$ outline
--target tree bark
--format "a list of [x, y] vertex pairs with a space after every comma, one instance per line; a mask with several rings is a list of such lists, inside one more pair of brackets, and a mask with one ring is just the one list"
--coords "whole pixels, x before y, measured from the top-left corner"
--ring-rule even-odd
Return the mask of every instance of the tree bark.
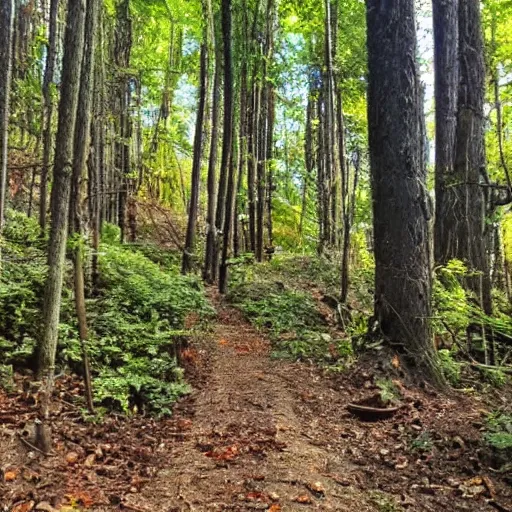
[[[235, 178], [234, 167], [232, 163], [233, 121], [233, 84], [232, 41], [232, 23], [231, 0], [222, 0], [222, 26], [224, 61], [224, 113], [223, 146], [221, 164], [221, 173], [227, 182], [227, 188], [225, 198], [225, 214], [223, 217], [223, 237], [222, 254], [219, 278], [219, 289], [220, 293], [225, 293], [227, 286], [227, 273], [228, 269], [227, 264], [229, 249], [230, 234], [232, 222], [235, 190]], [[217, 214], [219, 213], [219, 202]]]
[[47, 210], [47, 188], [53, 144], [52, 143], [52, 129], [53, 103], [51, 87], [54, 80], [57, 54], [58, 28], [58, 19], [60, 0], [51, 0], [50, 5], [50, 12], [46, 63], [42, 89], [43, 97], [43, 165], [41, 175], [40, 185], [39, 222], [42, 234], [43, 234], [46, 228]]
[[76, 123], [74, 137], [73, 172], [71, 188], [70, 209], [71, 232], [76, 236], [73, 259], [74, 265], [75, 302], [82, 353], [86, 396], [89, 412], [93, 413], [92, 389], [91, 376], [87, 351], [88, 333], [85, 296], [83, 253], [83, 247], [84, 239], [82, 202], [83, 190], [83, 179], [86, 174], [86, 167], [90, 146], [91, 114], [93, 101], [94, 67], [95, 62], [96, 32], [99, 4], [99, 0], [88, 0], [85, 27], [84, 45]]
[[203, 41], [201, 45], [200, 56], [200, 82], [199, 101], [196, 120], [194, 146], [192, 173], [191, 194], [185, 245], [182, 261], [182, 273], [185, 274], [192, 270], [195, 250], [195, 244], [199, 203], [199, 195], [201, 172], [201, 165], [203, 153], [204, 141], [204, 123], [206, 107], [206, 101], [208, 89], [209, 45], [209, 32], [208, 13], [209, 9], [206, 1], [203, 1], [203, 15], [205, 19], [203, 31]]
[[129, 110], [131, 94], [129, 71], [132, 41], [132, 24], [130, 16], [130, 0], [121, 0], [117, 6], [117, 13], [115, 39], [115, 63], [117, 67], [118, 91], [117, 103], [118, 115], [118, 140], [116, 144], [116, 167], [120, 177], [120, 185], [117, 208], [118, 214], [118, 223], [121, 234], [121, 242], [124, 242], [127, 229], [126, 222], [126, 210], [131, 180], [129, 176], [131, 171], [131, 160], [130, 141], [132, 133], [132, 124]]
[[467, 0], [459, 3], [459, 79], [457, 121], [455, 140], [454, 181], [445, 185], [453, 187], [456, 202], [452, 207], [455, 213], [454, 224], [449, 227], [453, 243], [446, 254], [449, 260], [456, 258], [466, 262], [470, 271], [478, 273], [473, 277], [468, 278], [467, 283], [486, 313], [491, 314], [492, 310], [489, 265], [486, 248], [486, 231], [485, 222], [488, 199], [485, 187], [480, 186], [486, 181], [486, 170], [484, 132], [485, 68], [483, 40], [479, 0]]
[[[49, 407], [54, 379], [62, 289], [64, 273], [71, 183], [73, 168], [73, 146], [80, 82], [80, 75], [84, 42], [84, 23], [86, 4], [84, 0], [68, 0], [68, 14], [66, 28], [62, 75], [62, 85], [59, 106], [59, 119], [55, 154], [54, 175], [50, 206], [51, 212], [51, 223], [48, 254], [48, 275], [46, 281], [42, 315], [43, 319], [43, 329], [38, 348], [38, 378], [41, 383], [41, 420], [44, 431], [49, 417]], [[46, 435], [41, 439], [47, 439]]]
[[207, 222], [207, 231], [205, 260], [203, 272], [203, 277], [205, 281], [211, 284], [213, 281], [215, 260], [214, 255], [216, 244], [217, 235], [216, 224], [216, 205], [217, 201], [216, 186], [216, 170], [218, 157], [219, 135], [220, 129], [219, 125], [221, 98], [221, 57], [220, 47], [213, 29], [212, 34], [212, 44], [215, 54], [212, 113], [212, 127], [208, 167], [207, 186], [207, 191], [208, 199], [206, 224]]
[[421, 118], [421, 98], [416, 57], [416, 34], [414, 0], [399, 0], [383, 3], [379, 0], [367, 0], [367, 8], [369, 80], [368, 107], [369, 142], [373, 200], [375, 259], [375, 317], [383, 335], [390, 345], [401, 352], [406, 363], [418, 376], [441, 386], [443, 381], [434, 347], [430, 324], [432, 275], [429, 260], [428, 221], [431, 215], [428, 206], [425, 170], [422, 165]]
[[454, 160], [455, 138], [457, 119], [457, 105], [459, 72], [458, 51], [458, 0], [433, 0], [434, 48], [435, 80], [436, 126], [435, 138], [436, 150], [435, 175], [436, 213], [434, 232], [434, 248], [436, 264], [446, 264], [455, 252], [453, 247], [457, 244], [454, 228], [457, 224], [458, 212], [456, 211], [458, 200], [455, 188], [451, 186], [456, 180], [454, 173]]
[[[0, 67], [3, 71], [0, 74], [0, 240], [4, 223], [7, 180], [8, 136], [9, 116], [9, 103], [11, 86], [12, 62], [12, 43], [14, 16], [14, 0], [3, 0], [0, 6]], [[1, 270], [1, 246], [0, 248], [0, 272]]]

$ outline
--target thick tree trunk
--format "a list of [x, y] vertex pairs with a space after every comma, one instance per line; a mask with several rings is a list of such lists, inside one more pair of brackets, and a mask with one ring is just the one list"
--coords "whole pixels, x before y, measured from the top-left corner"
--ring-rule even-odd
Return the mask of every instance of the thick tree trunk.
[[41, 437], [42, 449], [47, 452], [49, 436], [45, 430], [45, 422], [49, 417], [49, 407], [54, 378], [63, 280], [65, 268], [65, 260], [73, 157], [73, 146], [80, 82], [80, 74], [84, 42], [84, 22], [86, 5], [84, 0], [68, 0], [68, 9], [63, 62], [61, 95], [59, 105], [59, 119], [55, 154], [54, 175], [50, 206], [51, 214], [51, 224], [48, 255], [48, 275], [46, 281], [43, 308], [43, 328], [38, 350], [38, 377], [42, 384], [41, 393], [41, 419], [45, 433]]
[[2, 71], [0, 74], [0, 239], [4, 222], [7, 180], [8, 133], [9, 117], [9, 101], [11, 85], [11, 73], [12, 69], [11, 64], [12, 60], [11, 57], [14, 14], [14, 0], [2, 0], [0, 7], [0, 68]]
[[54, 76], [56, 64], [58, 35], [58, 19], [60, 0], [51, 0], [50, 5], [50, 12], [46, 63], [42, 89], [43, 97], [43, 165], [41, 175], [40, 185], [39, 222], [42, 234], [43, 234], [46, 228], [47, 208], [47, 189], [52, 151], [52, 128], [53, 104], [51, 86], [54, 80]]
[[235, 170], [232, 161], [233, 119], [233, 84], [232, 41], [232, 23], [231, 0], [222, 0], [222, 26], [224, 61], [224, 115], [223, 144], [221, 164], [221, 177], [223, 174], [227, 183], [225, 198], [225, 214], [223, 217], [223, 237], [222, 254], [219, 278], [219, 289], [220, 293], [226, 293], [227, 281], [228, 261], [230, 234], [232, 223], [235, 189]]
[[457, 209], [458, 201], [457, 189], [451, 186], [458, 180], [454, 174], [454, 155], [457, 115], [458, 80], [459, 76], [458, 45], [458, 0], [433, 0], [435, 80], [436, 126], [435, 140], [436, 152], [435, 174], [436, 178], [436, 213], [434, 233], [434, 248], [436, 264], [446, 264], [456, 251], [457, 237], [454, 229], [458, 222], [459, 213]]
[[458, 98], [457, 123], [455, 142], [454, 181], [445, 186], [451, 186], [456, 202], [452, 207], [455, 212], [454, 224], [450, 226], [450, 235], [454, 242], [446, 256], [450, 259], [457, 258], [467, 263], [470, 270], [479, 274], [468, 279], [468, 285], [487, 314], [492, 313], [492, 307], [488, 258], [486, 248], [486, 228], [485, 223], [487, 203], [486, 191], [481, 185], [486, 179], [486, 170], [484, 132], [485, 66], [483, 40], [479, 0], [466, 0], [459, 3], [459, 64], [460, 68]]
[[208, 90], [208, 65], [209, 57], [208, 52], [209, 42], [208, 6], [203, 2], [204, 27], [203, 40], [200, 53], [200, 81], [199, 102], [196, 121], [193, 160], [192, 172], [191, 195], [185, 245], [182, 261], [182, 273], [185, 274], [192, 270], [195, 250], [197, 222], [199, 203], [199, 194], [201, 174], [201, 165], [203, 153], [204, 139], [204, 123], [206, 107], [206, 101]]
[[367, 0], [369, 77], [368, 106], [369, 141], [373, 200], [376, 274], [375, 279], [375, 316], [383, 335], [390, 345], [400, 350], [408, 366], [419, 376], [441, 386], [443, 382], [434, 347], [430, 325], [431, 309], [431, 271], [429, 260], [428, 222], [431, 214], [428, 207], [425, 170], [422, 165], [422, 144], [420, 135], [421, 113], [421, 97], [416, 58], [416, 36], [414, 0], [398, 0], [384, 4], [379, 0]]

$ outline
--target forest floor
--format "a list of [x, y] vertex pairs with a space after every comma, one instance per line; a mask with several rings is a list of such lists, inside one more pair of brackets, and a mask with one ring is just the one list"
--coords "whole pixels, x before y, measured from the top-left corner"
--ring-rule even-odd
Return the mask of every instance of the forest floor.
[[98, 423], [85, 423], [72, 398], [83, 391], [75, 378], [60, 378], [55, 403], [55, 452], [47, 458], [30, 447], [30, 431], [22, 442], [19, 435], [24, 424], [34, 419], [36, 407], [23, 393], [0, 394], [0, 471], [0, 509], [16, 512], [89, 509], [94, 511], [131, 510], [136, 512], [207, 511], [305, 511], [309, 510], [340, 511], [512, 511], [511, 474], [501, 473], [482, 445], [483, 418], [498, 402], [506, 400], [505, 391], [488, 396], [475, 396], [458, 392], [446, 397], [428, 389], [418, 389], [397, 381], [402, 395], [401, 406], [392, 418], [378, 422], [363, 422], [346, 411], [347, 404], [375, 393], [373, 378], [375, 361], [361, 362], [345, 373], [329, 374], [314, 365], [273, 359], [269, 340], [245, 320], [239, 312], [210, 292], [219, 317], [208, 333], [196, 337], [185, 351], [188, 378], [194, 387], [193, 393], [176, 405], [173, 417], [165, 420], [137, 417], [108, 416]]

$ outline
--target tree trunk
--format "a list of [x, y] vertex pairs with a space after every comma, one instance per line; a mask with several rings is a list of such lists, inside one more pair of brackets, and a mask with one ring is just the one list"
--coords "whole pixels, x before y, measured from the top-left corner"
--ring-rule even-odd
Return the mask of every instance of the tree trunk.
[[201, 165], [203, 153], [204, 139], [204, 124], [206, 105], [206, 101], [208, 90], [208, 82], [209, 54], [208, 56], [209, 40], [208, 5], [203, 0], [203, 14], [205, 19], [203, 33], [203, 41], [201, 45], [200, 56], [200, 83], [199, 102], [195, 130], [194, 149], [193, 158], [192, 173], [191, 194], [185, 246], [182, 261], [182, 273], [185, 274], [192, 270], [195, 250], [195, 244], [199, 203], [199, 193], [201, 173]]
[[458, 213], [457, 209], [458, 199], [456, 190], [452, 185], [458, 180], [454, 175], [454, 159], [455, 137], [457, 118], [457, 104], [459, 71], [458, 54], [458, 0], [433, 0], [434, 37], [435, 85], [436, 119], [436, 131], [435, 135], [436, 153], [435, 171], [436, 183], [436, 214], [434, 232], [434, 248], [436, 264], [446, 264], [456, 251], [457, 240], [454, 228], [457, 224]]
[[84, 233], [82, 205], [83, 187], [82, 183], [86, 173], [87, 159], [89, 155], [91, 123], [91, 115], [93, 100], [94, 68], [96, 40], [96, 32], [99, 4], [99, 0], [88, 0], [85, 24], [84, 51], [81, 72], [79, 97], [74, 138], [73, 171], [70, 204], [70, 210], [71, 232], [78, 238], [75, 242], [74, 253], [74, 268], [75, 300], [84, 369], [84, 376], [86, 395], [89, 412], [93, 413], [92, 390], [91, 378], [87, 350], [88, 332], [86, 310], [83, 261], [83, 237]]
[[[0, 68], [2, 71], [0, 74], [0, 240], [4, 222], [7, 180], [8, 137], [9, 113], [9, 104], [11, 84], [11, 56], [14, 15], [14, 0], [2, 0], [0, 7]], [[0, 248], [0, 272], [1, 270], [1, 246]]]
[[232, 223], [235, 188], [235, 178], [234, 167], [232, 163], [233, 119], [233, 87], [232, 38], [232, 25], [231, 0], [222, 0], [222, 26], [224, 61], [224, 117], [223, 144], [221, 164], [221, 173], [227, 180], [227, 188], [225, 196], [225, 214], [223, 219], [223, 239], [221, 263], [219, 277], [219, 289], [220, 293], [225, 293], [227, 286], [227, 264], [229, 249], [230, 232]]
[[221, 57], [220, 46], [215, 35], [215, 31], [212, 31], [212, 44], [215, 54], [212, 113], [212, 127], [207, 182], [207, 192], [208, 198], [206, 223], [207, 227], [206, 249], [203, 276], [204, 280], [209, 283], [213, 282], [215, 260], [214, 255], [216, 245], [217, 233], [215, 219], [216, 221], [216, 170], [218, 157], [219, 135], [220, 129], [219, 125], [221, 96]]
[[120, 178], [120, 186], [118, 198], [118, 224], [120, 228], [121, 242], [124, 242], [127, 229], [126, 222], [126, 210], [131, 180], [129, 176], [131, 171], [131, 162], [130, 141], [132, 133], [131, 117], [129, 111], [131, 94], [129, 70], [132, 41], [132, 25], [130, 15], [130, 0], [121, 0], [117, 6], [117, 13], [115, 39], [115, 63], [117, 67], [118, 91], [117, 103], [118, 113], [118, 140], [116, 144], [116, 165]]
[[372, 182], [376, 270], [375, 277], [375, 316], [382, 333], [390, 345], [402, 353], [407, 364], [420, 378], [424, 377], [438, 385], [443, 385], [443, 380], [434, 348], [430, 324], [431, 310], [431, 270], [429, 262], [428, 220], [431, 214], [428, 207], [425, 170], [422, 165], [420, 86], [416, 61], [416, 36], [414, 0], [399, 0], [383, 5], [380, 0], [367, 0], [369, 81], [368, 102], [369, 145]]
[[60, 0], [51, 0], [46, 61], [42, 90], [43, 96], [43, 164], [40, 183], [39, 222], [42, 234], [43, 234], [46, 228], [47, 210], [47, 189], [52, 151], [52, 129], [53, 103], [51, 87], [54, 80], [57, 52], [58, 30], [58, 19]]
[[49, 415], [49, 404], [53, 385], [62, 289], [65, 266], [65, 261], [73, 156], [73, 146], [80, 82], [80, 75], [84, 42], [84, 21], [86, 5], [84, 0], [68, 0], [68, 14], [66, 28], [62, 75], [62, 85], [59, 106], [59, 119], [55, 154], [54, 179], [51, 196], [51, 224], [48, 255], [48, 275], [46, 281], [43, 308], [43, 330], [38, 349], [38, 378], [42, 382], [41, 421], [47, 420]]
[[457, 258], [467, 263], [470, 271], [477, 272], [476, 276], [468, 278], [468, 285], [487, 314], [491, 314], [492, 307], [488, 260], [486, 250], [486, 232], [485, 223], [487, 202], [486, 193], [482, 184], [486, 179], [486, 170], [484, 132], [485, 67], [484, 52], [479, 0], [467, 0], [459, 3], [459, 78], [457, 124], [455, 140], [454, 180], [451, 184], [456, 201], [452, 207], [456, 215], [453, 225], [450, 225], [450, 234], [454, 242], [446, 256], [450, 259]]

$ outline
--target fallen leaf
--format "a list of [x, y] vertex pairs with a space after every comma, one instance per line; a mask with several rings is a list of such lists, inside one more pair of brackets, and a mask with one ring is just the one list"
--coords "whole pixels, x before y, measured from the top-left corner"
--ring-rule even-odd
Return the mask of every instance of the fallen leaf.
[[179, 421], [178, 419], [177, 425], [180, 430], [188, 430], [192, 428], [192, 421], [189, 419], [180, 419]]
[[71, 465], [76, 463], [77, 462], [79, 457], [78, 453], [71, 451], [66, 456], [66, 462]]
[[215, 450], [206, 452], [205, 455], [216, 460], [231, 460], [235, 458], [238, 454], [238, 447], [236, 445], [225, 448], [224, 450]]
[[281, 510], [281, 506], [278, 504], [274, 504], [267, 510], [270, 512], [280, 512]]
[[494, 499], [496, 495], [496, 490], [492, 481], [489, 477], [485, 476], [482, 477], [483, 482], [487, 488], [488, 491], [491, 498]]
[[35, 505], [35, 501], [29, 501], [25, 502], [22, 502], [14, 505], [11, 512], [29, 512], [33, 510]]
[[295, 502], [303, 504], [311, 504], [312, 502], [311, 498], [307, 495], [306, 494], [298, 496], [294, 500]]
[[251, 501], [265, 501], [268, 499], [266, 495], [264, 493], [255, 491], [256, 492], [251, 492], [246, 495], [246, 500]]
[[405, 469], [408, 465], [408, 460], [406, 459], [400, 459], [400, 462], [397, 462], [394, 467], [396, 469]]
[[220, 339], [222, 340], [219, 340], [219, 344], [220, 346], [224, 346], [228, 345], [228, 341], [224, 339]]
[[325, 494], [325, 490], [321, 482], [316, 482], [308, 484], [307, 485], [308, 489], [313, 492], [319, 494]]
[[17, 472], [13, 471], [9, 471], [4, 474], [4, 481], [7, 482], [11, 482], [17, 479]]
[[96, 456], [94, 453], [87, 456], [84, 462], [84, 466], [88, 468], [90, 468], [94, 466], [96, 458]]
[[399, 359], [397, 355], [394, 355], [393, 359], [392, 360], [392, 364], [394, 368], [398, 369], [400, 367], [400, 363]]
[[35, 510], [45, 512], [56, 512], [56, 508], [52, 507], [50, 503], [46, 502], [41, 502], [36, 505]]

